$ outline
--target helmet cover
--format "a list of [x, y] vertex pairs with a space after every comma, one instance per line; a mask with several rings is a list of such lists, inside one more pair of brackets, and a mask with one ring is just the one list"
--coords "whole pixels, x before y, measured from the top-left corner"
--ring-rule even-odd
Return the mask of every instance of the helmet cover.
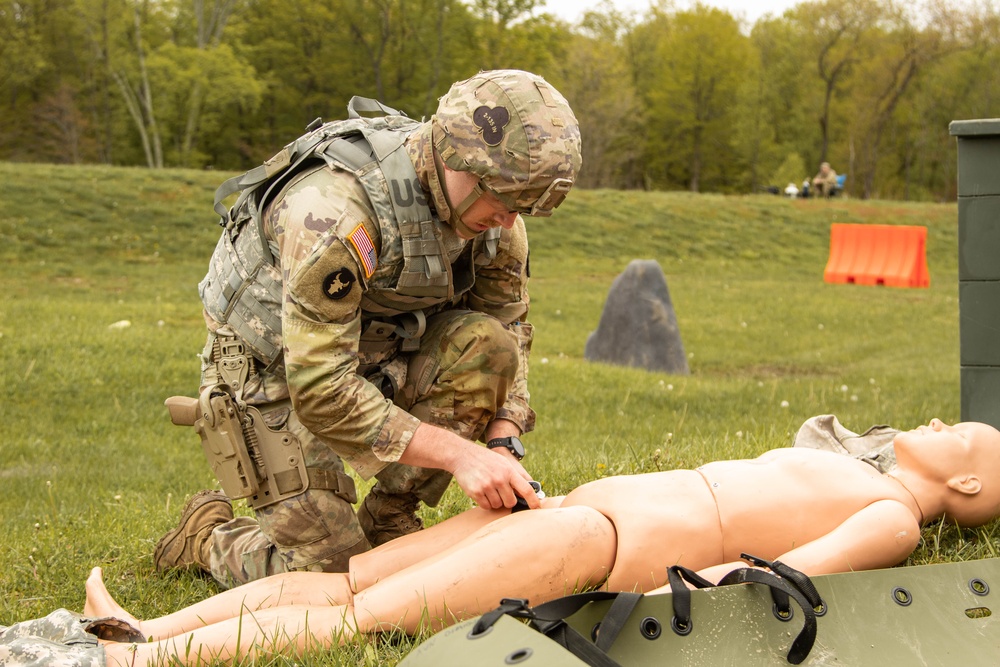
[[431, 119], [434, 145], [445, 164], [452, 170], [470, 172], [478, 176], [484, 188], [511, 209], [523, 214], [546, 216], [560, 204], [574, 183], [582, 162], [579, 124], [566, 99], [540, 76], [518, 70], [495, 70], [480, 73], [466, 80], [455, 83], [440, 101], [437, 111]]

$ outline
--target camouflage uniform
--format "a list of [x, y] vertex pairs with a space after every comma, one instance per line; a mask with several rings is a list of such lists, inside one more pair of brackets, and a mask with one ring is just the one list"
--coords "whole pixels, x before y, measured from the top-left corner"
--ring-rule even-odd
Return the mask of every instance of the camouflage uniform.
[[111, 618], [90, 619], [64, 609], [59, 609], [43, 618], [17, 623], [9, 627], [0, 626], [0, 667], [105, 667], [107, 661], [105, 651], [98, 643], [98, 639], [125, 642], [146, 642], [145, 638], [134, 628], [126, 622]]
[[[343, 475], [343, 460], [365, 479], [375, 476], [381, 489], [389, 494], [413, 494], [428, 505], [436, 505], [450, 481], [450, 474], [396, 464], [421, 421], [445, 428], [469, 440], [480, 439], [488, 423], [497, 418], [513, 421], [523, 433], [533, 429], [535, 415], [528, 405], [527, 362], [533, 331], [525, 319], [528, 309], [528, 244], [522, 218], [491, 241], [489, 233], [464, 241], [449, 222], [435, 221], [431, 255], [440, 256], [448, 279], [432, 289], [400, 290], [413, 249], [392, 215], [377, 209], [356, 176], [332, 164], [312, 165], [297, 172], [264, 207], [260, 232], [248, 223], [241, 234], [262, 233], [276, 262], [263, 268], [263, 280], [281, 281], [280, 329], [259, 318], [252, 321], [254, 333], [281, 346], [281, 357], [268, 365], [260, 361], [241, 392], [245, 401], [260, 408], [271, 428], [287, 427], [301, 440], [307, 468]], [[213, 576], [225, 586], [288, 570], [346, 571], [348, 557], [369, 548], [348, 499], [324, 489], [313, 489], [257, 510], [255, 519], [238, 517], [213, 529], [210, 566]], [[544, 127], [519, 126], [521, 146], [513, 129], [531, 109], [511, 109], [509, 143], [494, 147], [522, 157], [518, 169], [497, 159], [480, 161], [480, 176], [513, 211], [532, 206], [544, 193], [527, 189], [537, 182], [539, 163], [528, 142], [548, 141], [567, 148], [564, 172], [571, 177], [579, 166], [579, 130], [575, 122]], [[411, 196], [425, 198], [441, 220], [453, 219], [433, 161], [432, 147], [442, 135], [437, 115], [428, 123], [411, 125], [404, 146], [418, 177]], [[470, 171], [456, 162], [491, 130], [481, 118], [462, 125], [450, 119], [445, 140], [437, 146], [447, 164]], [[230, 333], [205, 310], [210, 335], [203, 357], [203, 371], [213, 371], [216, 332]], [[406, 323], [427, 320], [417, 349], [404, 350]], [[542, 82], [544, 105], [562, 99]], [[484, 84], [486, 91], [506, 74], [500, 72]], [[399, 184], [382, 181], [386, 190]]]
[[852, 456], [871, 465], [883, 474], [894, 471], [898, 466], [893, 443], [898, 430], [886, 425], [876, 425], [859, 434], [844, 427], [835, 415], [818, 415], [805, 421], [794, 438], [793, 446], [825, 450]]

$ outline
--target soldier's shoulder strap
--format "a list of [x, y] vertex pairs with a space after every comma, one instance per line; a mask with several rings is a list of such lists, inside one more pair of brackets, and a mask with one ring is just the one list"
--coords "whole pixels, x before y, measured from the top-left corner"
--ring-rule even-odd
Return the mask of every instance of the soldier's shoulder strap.
[[[214, 209], [220, 216], [220, 225], [230, 229], [251, 219], [261, 225], [261, 210], [272, 193], [306, 161], [312, 158], [320, 158], [335, 166], [355, 173], [370, 196], [384, 200], [402, 226], [425, 224], [432, 217], [426, 204], [416, 197], [394, 196], [385, 197], [374, 176], [363, 177], [373, 171], [368, 167], [376, 161], [390, 184], [415, 181], [416, 177], [412, 164], [401, 148], [408, 129], [418, 124], [401, 112], [373, 99], [354, 96], [348, 104], [348, 118], [323, 124], [319, 118], [309, 125], [305, 134], [289, 144], [261, 165], [223, 182], [215, 192]], [[224, 206], [224, 200], [237, 192], [241, 195], [229, 209]], [[254, 200], [250, 197], [266, 186], [265, 193]], [[265, 248], [265, 255], [270, 258], [269, 249]]]
[[[275, 177], [308, 159], [323, 142], [339, 136], [360, 133], [373, 117], [369, 114], [378, 113], [383, 117], [388, 116], [406, 117], [405, 113], [382, 104], [376, 100], [355, 96], [348, 103], [348, 119], [323, 123], [319, 117], [307, 126], [306, 133], [289, 144], [262, 164], [223, 182], [216, 190], [213, 206], [221, 218], [220, 222], [223, 226], [232, 225], [231, 216], [240, 208], [247, 195]], [[222, 202], [235, 193], [242, 193], [241, 198], [228, 210]]]

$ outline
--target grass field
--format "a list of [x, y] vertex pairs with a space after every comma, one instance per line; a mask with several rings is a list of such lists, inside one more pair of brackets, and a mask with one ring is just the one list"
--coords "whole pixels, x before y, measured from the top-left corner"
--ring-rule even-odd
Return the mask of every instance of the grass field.
[[[881, 422], [908, 429], [936, 415], [948, 422], [959, 419], [957, 206], [853, 201], [791, 201], [772, 197], [585, 191], [574, 193], [552, 219], [531, 220], [532, 320], [536, 327], [530, 385], [539, 428], [524, 439], [531, 452], [525, 464], [551, 495], [600, 476], [694, 465], [711, 459], [746, 456], [789, 443], [801, 422], [812, 415], [831, 412], [856, 431]], [[164, 613], [213, 593], [214, 585], [193, 573], [155, 574], [150, 559], [155, 540], [175, 523], [186, 495], [215, 484], [192, 431], [170, 425], [162, 400], [173, 394], [194, 395], [198, 381], [197, 354], [204, 334], [196, 288], [218, 235], [211, 206], [213, 190], [225, 175], [206, 172], [0, 164], [0, 425], [0, 624], [45, 614], [57, 607], [82, 608], [84, 578], [92, 565], [104, 566], [110, 590], [140, 617]], [[658, 260], [666, 275], [692, 373], [683, 377], [591, 364], [582, 359], [586, 337], [596, 328], [611, 280], [636, 258]], [[822, 279], [832, 221], [927, 225], [930, 289], [899, 289], [825, 284]], [[994, 557], [1000, 541], [996, 524], [964, 532], [946, 525], [929, 526], [912, 563]], [[309, 658], [306, 664], [394, 665], [412, 646], [410, 639], [380, 638]], [[440, 507], [423, 510], [430, 523], [469, 506], [454, 484]]]

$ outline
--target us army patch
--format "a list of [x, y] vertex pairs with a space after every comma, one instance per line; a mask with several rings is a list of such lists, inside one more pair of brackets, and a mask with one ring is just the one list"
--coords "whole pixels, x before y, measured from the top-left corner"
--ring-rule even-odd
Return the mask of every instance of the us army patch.
[[356, 280], [354, 274], [347, 268], [343, 267], [327, 275], [323, 282], [323, 288], [325, 296], [332, 300], [338, 300], [342, 299], [349, 294]]
[[510, 120], [510, 115], [507, 109], [501, 106], [491, 108], [484, 105], [477, 108], [473, 113], [473, 122], [480, 130], [487, 145], [492, 146], [497, 146], [504, 140], [504, 129]]

